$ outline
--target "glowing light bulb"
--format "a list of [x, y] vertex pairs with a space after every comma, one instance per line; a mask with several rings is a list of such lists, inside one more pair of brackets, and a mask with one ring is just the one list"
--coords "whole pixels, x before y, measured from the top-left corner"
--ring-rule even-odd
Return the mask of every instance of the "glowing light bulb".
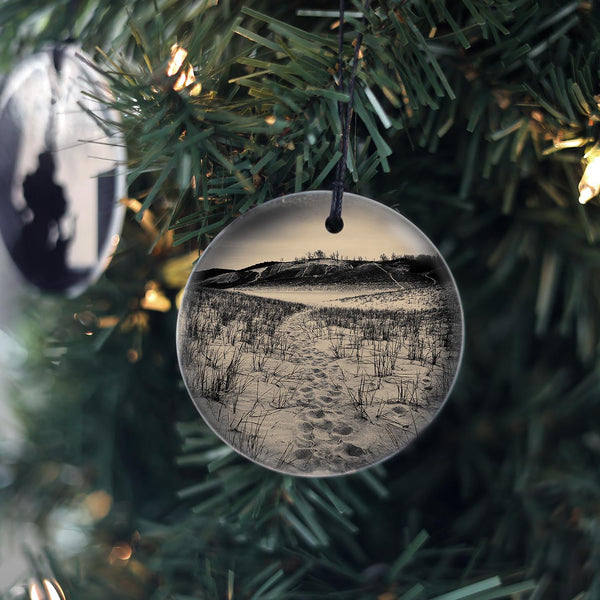
[[30, 600], [42, 600], [43, 595], [45, 595], [43, 591], [41, 591], [37, 584], [34, 582], [32, 582], [29, 587], [29, 592]]
[[45, 578], [43, 582], [45, 588], [48, 600], [64, 600], [65, 598], [64, 594], [59, 584], [55, 581], [51, 581]]
[[600, 193], [600, 153], [590, 160], [584, 172], [578, 187], [579, 193], [579, 202], [583, 205]]
[[149, 282], [146, 287], [145, 295], [140, 302], [140, 306], [145, 310], [151, 310], [161, 312], [168, 312], [171, 307], [171, 302], [158, 288], [155, 282]]
[[188, 51], [176, 44], [171, 47], [171, 59], [168, 66], [167, 71], [167, 75], [170, 77], [176, 74], [181, 68], [188, 54]]
[[29, 587], [29, 594], [30, 600], [65, 600], [65, 596], [61, 587], [56, 580], [43, 579], [43, 588], [35, 582], [32, 582]]

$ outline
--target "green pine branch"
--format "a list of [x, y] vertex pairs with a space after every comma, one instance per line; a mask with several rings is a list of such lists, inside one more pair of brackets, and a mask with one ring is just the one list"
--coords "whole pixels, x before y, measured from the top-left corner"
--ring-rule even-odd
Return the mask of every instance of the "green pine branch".
[[[577, 205], [582, 152], [598, 137], [598, 12], [583, 3], [468, 0], [380, 2], [368, 13], [357, 95], [349, 184], [403, 211], [436, 241], [453, 266], [465, 304], [468, 352], [453, 398], [422, 441], [387, 466], [342, 480], [292, 480], [248, 464], [190, 419], [191, 408], [177, 374], [172, 341], [175, 309], [163, 316], [139, 309], [146, 280], [160, 278], [159, 259], [128, 229], [124, 239], [135, 240], [120, 253], [106, 278], [84, 298], [62, 304], [35, 299], [29, 322], [27, 384], [17, 394], [31, 445], [13, 486], [32, 508], [32, 520], [42, 521], [67, 498], [78, 507], [93, 488], [108, 491], [120, 506], [97, 524], [80, 573], [61, 573], [82, 598], [186, 597], [477, 599], [500, 597], [592, 599], [600, 587], [598, 520], [598, 334], [600, 328], [597, 206]], [[45, 41], [63, 39], [74, 24], [89, 52], [98, 45], [129, 142], [131, 194], [158, 217], [161, 231], [174, 230], [180, 245], [199, 238], [202, 244], [239, 213], [285, 192], [327, 186], [339, 154], [337, 100], [348, 101], [335, 90], [336, 35], [320, 22], [295, 17], [292, 9], [261, 2], [243, 12], [237, 4], [159, 2], [101, 5], [83, 1], [71, 12], [61, 3], [8, 0], [0, 4], [0, 45], [4, 64]], [[176, 92], [165, 73], [172, 43], [184, 45], [203, 91], [192, 97], [189, 88]], [[106, 566], [114, 543], [134, 535], [123, 524], [142, 533], [132, 561]], [[59, 477], [43, 479], [67, 466], [82, 470], [85, 482], [73, 487]], [[351, 17], [345, 37], [345, 67], [349, 66], [360, 18]], [[175, 468], [176, 443], [170, 425], [183, 419], [184, 452]], [[100, 317], [117, 317], [117, 325], [99, 327]]]

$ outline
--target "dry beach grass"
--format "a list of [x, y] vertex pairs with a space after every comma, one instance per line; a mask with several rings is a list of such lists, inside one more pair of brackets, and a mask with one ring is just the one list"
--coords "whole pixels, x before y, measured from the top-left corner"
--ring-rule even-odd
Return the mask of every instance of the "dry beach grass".
[[[459, 361], [462, 321], [454, 287], [423, 276], [418, 282], [366, 286], [348, 285], [321, 285], [240, 287], [233, 290], [210, 289], [197, 282], [190, 301], [183, 305], [179, 331], [180, 365], [191, 396], [205, 419], [218, 435], [248, 457], [274, 469], [297, 474], [317, 476], [351, 472], [387, 458], [410, 443], [434, 417], [451, 388]], [[302, 298], [302, 303], [280, 298]]]

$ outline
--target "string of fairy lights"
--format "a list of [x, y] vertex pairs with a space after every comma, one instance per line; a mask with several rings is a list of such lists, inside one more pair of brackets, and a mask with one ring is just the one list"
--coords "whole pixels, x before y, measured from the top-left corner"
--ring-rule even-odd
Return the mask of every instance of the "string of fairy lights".
[[[175, 80], [172, 86], [173, 90], [179, 92], [185, 89], [191, 97], [201, 94], [202, 84], [196, 78], [193, 65], [186, 62], [189, 51], [177, 44], [171, 46], [171, 56], [166, 71], [167, 76]], [[578, 189], [579, 193], [579, 202], [584, 205], [600, 194], [600, 148], [595, 147], [584, 155], [583, 160], [587, 164], [580, 181]], [[306, 16], [335, 16], [334, 11], [301, 11], [297, 13]], [[569, 147], [573, 145], [580, 145], [580, 139], [569, 142], [563, 142], [564, 147]], [[357, 12], [352, 16], [362, 16], [362, 13]]]

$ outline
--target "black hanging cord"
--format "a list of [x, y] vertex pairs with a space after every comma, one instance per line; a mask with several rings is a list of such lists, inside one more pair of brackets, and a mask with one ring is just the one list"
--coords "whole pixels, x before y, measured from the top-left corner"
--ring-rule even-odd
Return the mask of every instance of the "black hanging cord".
[[[341, 142], [340, 146], [341, 156], [337, 164], [332, 196], [330, 214], [325, 223], [327, 230], [332, 233], [339, 233], [342, 229], [344, 224], [341, 216], [344, 187], [344, 179], [347, 163], [347, 156], [349, 143], [354, 96], [358, 66], [358, 59], [363, 37], [361, 30], [356, 38], [348, 92], [349, 99], [345, 110], [342, 102], [338, 100], [338, 110], [341, 126]], [[338, 59], [338, 90], [343, 91], [343, 55], [343, 34], [345, 11], [345, 0], [340, 0]], [[370, 0], [365, 0], [363, 11], [362, 24], [366, 22], [366, 13], [370, 4]]]
[[69, 0], [68, 5], [68, 16], [67, 18], [71, 19], [71, 24], [69, 28], [69, 34], [66, 43], [71, 43], [75, 41], [74, 30], [79, 7], [81, 2], [80, 0]]

